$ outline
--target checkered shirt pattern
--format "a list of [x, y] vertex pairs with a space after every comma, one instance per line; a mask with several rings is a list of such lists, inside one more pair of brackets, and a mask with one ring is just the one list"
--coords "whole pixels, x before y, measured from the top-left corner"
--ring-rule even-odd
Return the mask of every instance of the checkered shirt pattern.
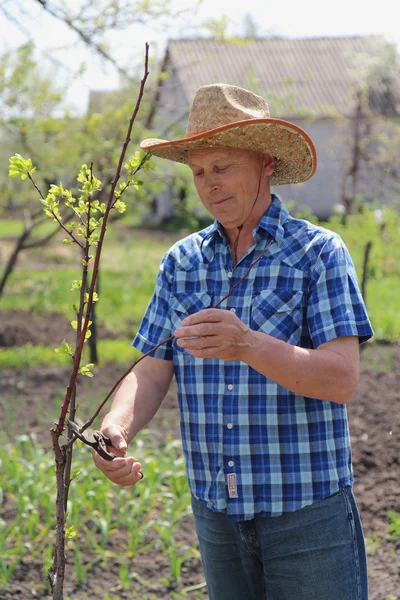
[[[182, 439], [189, 485], [192, 494], [212, 510], [226, 512], [231, 521], [242, 521], [255, 516], [276, 516], [299, 509], [327, 497], [353, 481], [349, 433], [345, 405], [296, 395], [240, 361], [228, 362], [217, 359], [200, 359], [193, 357], [174, 340], [151, 353], [154, 357], [173, 361], [178, 390]], [[232, 310], [248, 326], [293, 345], [311, 349], [340, 336], [358, 336], [361, 343], [370, 338], [373, 333], [357, 283], [356, 273], [348, 252], [339, 235], [292, 217], [274, 194], [271, 205], [253, 232], [255, 243], [234, 267], [231, 252], [218, 222], [176, 243], [162, 259], [154, 293], [132, 345], [144, 353], [172, 335], [185, 316], [213, 306], [225, 296], [272, 239], [272, 243], [262, 258], [219, 309]], [[237, 493], [229, 494], [228, 483], [233, 476]]]

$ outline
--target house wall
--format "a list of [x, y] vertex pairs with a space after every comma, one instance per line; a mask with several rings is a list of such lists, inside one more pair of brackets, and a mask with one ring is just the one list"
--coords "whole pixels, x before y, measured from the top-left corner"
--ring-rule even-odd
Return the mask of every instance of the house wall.
[[326, 119], [307, 123], [299, 120], [294, 122], [306, 131], [313, 141], [317, 152], [317, 171], [311, 179], [301, 184], [280, 186], [276, 186], [272, 189], [284, 202], [293, 203], [295, 207], [308, 206], [311, 212], [320, 218], [325, 219], [331, 214], [333, 206], [341, 202], [340, 195], [341, 191], [340, 186], [347, 158], [349, 154], [349, 145], [345, 138], [345, 127], [344, 123]]
[[[167, 64], [166, 69], [168, 73], [167, 79], [162, 84], [157, 102], [157, 109], [151, 123], [151, 128], [157, 137], [169, 139], [177, 139], [184, 136], [189, 110], [189, 102], [184, 93], [179, 78]], [[164, 190], [158, 193], [155, 203], [155, 210], [150, 214], [145, 217], [146, 222], [156, 224], [171, 216], [173, 210], [173, 206], [171, 201], [173, 197], [173, 182], [164, 189]], [[162, 170], [164, 174], [164, 181], [168, 182], [168, 178], [172, 179], [172, 174], [173, 164], [168, 161], [160, 159], [155, 159], [158, 169]]]
[[[314, 215], [322, 219], [328, 218], [336, 204], [341, 204], [342, 182], [347, 162], [351, 156], [352, 138], [352, 121], [345, 119], [336, 121], [327, 119], [308, 123], [299, 120], [294, 122], [304, 129], [310, 136], [315, 145], [317, 153], [317, 171], [311, 179], [301, 184], [274, 187], [273, 190], [284, 202], [293, 203], [295, 207], [308, 206]], [[395, 192], [397, 182], [388, 177], [378, 180], [371, 165], [366, 161], [361, 161], [357, 182], [357, 194], [377, 201], [381, 204], [391, 204], [398, 200], [399, 194]], [[400, 118], [392, 118], [382, 122], [378, 119], [373, 122], [370, 134], [389, 133], [391, 124], [400, 125]], [[373, 150], [371, 146], [368, 153], [372, 160]]]
[[[182, 134], [185, 131], [189, 109], [189, 101], [184, 94], [182, 86], [176, 73], [168, 71], [168, 76], [161, 87], [159, 97], [157, 103], [157, 110], [151, 124], [152, 129], [159, 135], [163, 137], [165, 131], [171, 126], [174, 128], [182, 129]], [[167, 135], [169, 139], [173, 139], [171, 135]]]

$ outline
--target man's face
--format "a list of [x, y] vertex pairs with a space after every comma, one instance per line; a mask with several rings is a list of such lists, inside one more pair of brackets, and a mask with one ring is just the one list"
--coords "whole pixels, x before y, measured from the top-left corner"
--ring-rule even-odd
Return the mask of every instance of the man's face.
[[251, 212], [251, 221], [260, 219], [269, 205], [270, 197], [268, 181], [265, 175], [273, 173], [266, 172], [265, 163], [265, 157], [260, 153], [246, 150], [225, 148], [210, 148], [189, 150], [188, 163], [192, 171], [197, 191], [202, 202], [206, 209], [227, 229], [235, 228], [247, 221]]

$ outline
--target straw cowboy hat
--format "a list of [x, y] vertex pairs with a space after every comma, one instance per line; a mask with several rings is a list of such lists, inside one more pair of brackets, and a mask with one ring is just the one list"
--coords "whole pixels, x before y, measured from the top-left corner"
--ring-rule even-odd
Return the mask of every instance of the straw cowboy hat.
[[309, 136], [298, 125], [279, 119], [271, 118], [268, 105], [265, 99], [243, 88], [220, 83], [200, 87], [195, 94], [190, 112], [186, 133], [183, 139], [172, 141], [151, 138], [143, 141], [140, 146], [145, 151], [159, 157], [182, 163], [187, 163], [189, 149], [224, 147], [246, 149], [271, 154], [276, 160], [275, 170], [271, 177], [271, 185], [280, 185], [298, 183], [308, 180], [315, 173], [317, 162], [315, 147]]

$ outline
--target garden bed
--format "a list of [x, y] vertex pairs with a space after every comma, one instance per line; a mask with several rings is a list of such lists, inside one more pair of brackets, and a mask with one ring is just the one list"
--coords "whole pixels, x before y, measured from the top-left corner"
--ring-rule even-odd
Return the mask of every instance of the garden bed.
[[[369, 551], [370, 600], [400, 599], [400, 531], [395, 535], [388, 535], [388, 516], [391, 511], [400, 513], [399, 475], [400, 461], [400, 346], [396, 345], [371, 343], [362, 351], [362, 374], [360, 384], [348, 407], [355, 473], [355, 492], [361, 513]], [[128, 568], [131, 575], [129, 589], [125, 590], [121, 584], [119, 559], [112, 559], [113, 552], [117, 554], [126, 533], [123, 527], [110, 538], [109, 547], [110, 558], [105, 566], [98, 560], [89, 568], [83, 584], [78, 587], [75, 566], [69, 563], [64, 595], [72, 600], [115, 600], [119, 598], [162, 599], [186, 597], [191, 598], [206, 598], [200, 561], [196, 548], [196, 542], [191, 515], [183, 517], [177, 531], [178, 543], [194, 550], [182, 565], [179, 582], [171, 583], [171, 560], [152, 540], [157, 533], [149, 531], [149, 550], [138, 556]], [[34, 433], [39, 443], [46, 451], [50, 451], [49, 427], [66, 386], [69, 370], [64, 368], [49, 367], [30, 369], [6, 369], [0, 377], [0, 417], [3, 424], [3, 443], [9, 442], [22, 434]], [[16, 567], [5, 589], [0, 590], [0, 600], [27, 599], [46, 596], [46, 586], [40, 560], [31, 558], [28, 551], [26, 557]], [[44, 322], [37, 321], [25, 313], [1, 313], [0, 338], [4, 346], [11, 345], [10, 331], [17, 329], [13, 343], [42, 343]], [[79, 384], [78, 397], [82, 398], [81, 419], [89, 416], [86, 411], [98, 404], [104, 395], [124, 370], [122, 366], [110, 365], [97, 369], [93, 380], [86, 379]], [[163, 405], [150, 427], [162, 433], [160, 441], [166, 437], [179, 438], [178, 413], [174, 383]], [[15, 517], [16, 502], [6, 494], [0, 516], [6, 523]], [[61, 322], [47, 320], [48, 339], [59, 339]], [[91, 469], [91, 459], [88, 451], [87, 460]], [[87, 564], [92, 560], [92, 556], [84, 558]]]

